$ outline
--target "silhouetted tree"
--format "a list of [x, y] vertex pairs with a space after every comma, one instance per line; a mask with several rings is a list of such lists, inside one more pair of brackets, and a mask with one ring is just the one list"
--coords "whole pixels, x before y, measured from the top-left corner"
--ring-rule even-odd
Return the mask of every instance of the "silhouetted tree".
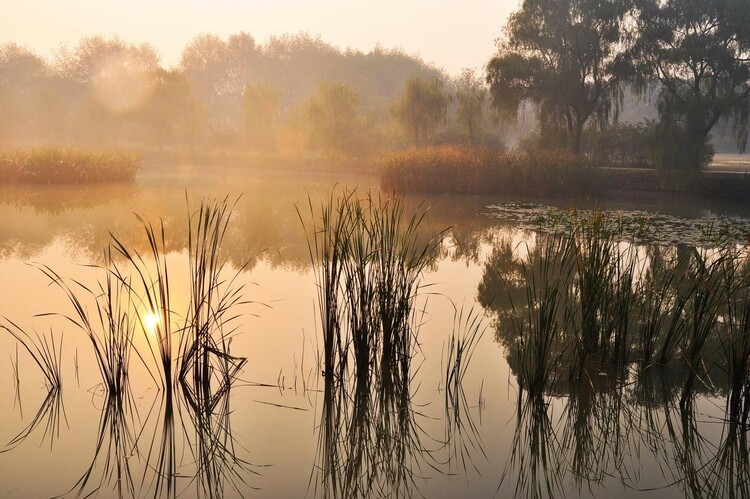
[[[750, 107], [750, 3], [746, 0], [639, 0], [637, 21], [638, 37], [633, 52], [641, 75], [660, 84], [658, 107], [663, 141], [667, 146], [661, 162], [663, 166], [697, 171], [710, 160], [712, 153], [709, 142], [711, 130], [723, 119], [731, 122], [738, 148], [743, 152], [747, 143]], [[643, 85], [639, 88], [645, 92], [649, 86]]]
[[571, 151], [577, 154], [580, 150], [581, 136], [585, 126], [593, 118], [603, 125], [608, 121], [614, 104], [616, 110], [620, 90], [618, 83], [631, 72], [622, 52], [624, 39], [623, 20], [630, 9], [630, 0], [524, 0], [520, 10], [511, 15], [507, 27], [508, 36], [498, 53], [487, 65], [487, 76], [493, 105], [502, 117], [515, 119], [523, 102], [535, 104], [539, 120], [564, 128], [567, 132]]

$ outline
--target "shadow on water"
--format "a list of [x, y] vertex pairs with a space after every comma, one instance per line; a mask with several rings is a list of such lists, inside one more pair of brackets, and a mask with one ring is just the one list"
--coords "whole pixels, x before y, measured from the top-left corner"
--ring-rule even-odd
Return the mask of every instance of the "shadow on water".
[[[645, 399], [640, 398], [637, 387], [597, 387], [585, 385], [570, 391], [565, 397], [519, 397], [516, 413], [516, 426], [511, 448], [498, 490], [508, 491], [515, 497], [563, 497], [572, 493], [577, 496], [612, 493], [618, 489], [631, 493], [679, 490], [684, 496], [697, 498], [746, 497], [750, 487], [747, 427], [735, 421], [722, 418], [698, 420], [694, 410], [679, 405], [680, 387], [663, 378], [660, 382], [669, 399], [654, 398], [653, 392]], [[650, 488], [642, 484], [663, 483]], [[713, 438], [718, 430], [721, 437]]]

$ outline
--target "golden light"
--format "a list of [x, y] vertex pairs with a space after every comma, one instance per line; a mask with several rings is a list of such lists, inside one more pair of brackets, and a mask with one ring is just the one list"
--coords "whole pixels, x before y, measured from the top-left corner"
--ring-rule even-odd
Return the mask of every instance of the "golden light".
[[108, 60], [102, 65], [92, 82], [93, 95], [97, 102], [110, 111], [116, 113], [123, 113], [140, 108], [148, 101], [152, 94], [154, 89], [152, 72], [133, 57], [126, 54]]
[[143, 314], [141, 321], [146, 332], [152, 335], [156, 335], [157, 329], [161, 323], [160, 317], [152, 311], [148, 311]]

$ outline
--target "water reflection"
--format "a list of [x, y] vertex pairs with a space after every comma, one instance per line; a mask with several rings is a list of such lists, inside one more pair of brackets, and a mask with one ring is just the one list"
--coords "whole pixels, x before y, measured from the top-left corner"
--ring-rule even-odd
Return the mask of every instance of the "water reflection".
[[[516, 497], [562, 496], [572, 488], [578, 494], [598, 494], [614, 480], [635, 492], [654, 479], [655, 465], [661, 470], [663, 488], [678, 487], [689, 497], [742, 497], [748, 486], [748, 473], [739, 463], [747, 460], [746, 404], [747, 372], [748, 257], [744, 248], [730, 244], [711, 250], [689, 246], [640, 246], [615, 239], [588, 240], [574, 228], [571, 236], [538, 233], [515, 247], [508, 238], [500, 239], [490, 251], [478, 289], [478, 300], [493, 315], [496, 338], [505, 348], [507, 359], [519, 386], [514, 439], [500, 487], [511, 485]], [[594, 332], [594, 341], [587, 343], [589, 333]]]
[[[77, 495], [225, 497], [248, 494], [255, 486], [301, 496], [310, 479], [310, 494], [330, 497], [440, 495], [494, 491], [503, 476], [497, 494], [521, 497], [604, 494], [622, 487], [623, 495], [654, 488], [695, 497], [741, 497], [749, 495], [747, 433], [743, 420], [749, 404], [746, 389], [748, 295], [733, 294], [732, 307], [715, 317], [722, 336], [706, 342], [693, 403], [679, 406], [689, 373], [684, 367], [657, 364], [663, 352], [681, 351], [663, 345], [674, 316], [660, 311], [680, 300], [680, 280], [701, 257], [699, 249], [688, 245], [639, 248], [638, 257], [649, 263], [634, 274], [633, 289], [642, 277], [653, 292], [641, 294], [644, 313], [631, 313], [629, 324], [653, 328], [654, 335], [633, 336], [629, 325], [623, 342], [609, 351], [614, 366], [600, 364], [571, 377], [568, 361], [553, 365], [555, 382], [534, 397], [518, 396], [515, 418], [507, 420], [512, 407], [499, 396], [504, 351], [513, 373], [508, 391], [518, 387], [519, 345], [512, 326], [520, 314], [529, 314], [525, 271], [544, 259], [532, 232], [514, 229], [514, 222], [481, 216], [490, 199], [433, 198], [422, 236], [428, 238], [451, 225], [428, 282], [468, 288], [492, 317], [499, 349], [488, 340], [479, 345], [489, 405], [483, 406], [481, 385], [452, 385], [446, 372], [456, 361], [449, 354], [438, 368], [440, 345], [449, 340], [450, 316], [445, 321], [438, 303], [419, 320], [428, 323], [419, 343], [428, 357], [406, 368], [389, 361], [390, 374], [375, 366], [376, 376], [357, 376], [345, 381], [328, 373], [322, 379], [322, 401], [316, 411], [278, 417], [270, 412], [271, 425], [256, 426], [259, 413], [284, 409], [270, 405], [254, 411], [242, 387], [233, 384], [240, 367], [268, 381], [287, 364], [277, 365], [300, 330], [313, 331], [311, 303], [314, 290], [298, 283], [313, 281], [306, 242], [293, 203], [321, 197], [334, 182], [318, 181], [308, 189], [280, 185], [288, 178], [240, 180], [229, 189], [245, 192], [234, 213], [221, 251], [232, 271], [248, 261], [286, 285], [273, 317], [285, 319], [284, 325], [249, 332], [250, 339], [233, 343], [238, 352], [249, 352], [250, 361], [210, 351], [212, 373], [198, 376], [211, 383], [194, 383], [193, 375], [150, 397], [114, 396], [101, 390], [93, 397], [97, 406], [89, 442], [86, 422], [72, 421], [76, 450], [70, 453], [76, 475], [54, 485]], [[152, 180], [131, 189], [101, 187], [101, 191], [62, 190], [7, 194], [1, 203], [0, 254], [3, 262], [35, 259], [48, 248], [62, 248], [55, 257], [108, 264], [100, 249], [107, 246], [111, 229], [128, 247], [145, 254], [149, 248], [131, 211], [162, 218], [168, 230], [161, 250], [173, 260], [188, 260], [185, 191]], [[66, 450], [61, 391], [45, 399], [37, 416], [24, 423], [29, 444], [51, 427], [42, 442]], [[278, 451], [277, 467], [263, 474], [280, 473], [282, 484], [257, 477], [262, 468], [252, 463], [249, 447], [263, 458]], [[196, 186], [188, 185], [188, 201], [216, 190], [226, 196], [227, 183]], [[22, 438], [8, 456], [33, 467]], [[268, 447], [259, 449], [253, 439], [257, 433], [270, 433]], [[83, 354], [81, 383], [86, 386], [97, 372], [87, 374]], [[560, 283], [561, 292], [577, 291], [575, 281]], [[74, 391], [65, 389], [69, 408]], [[133, 371], [133, 380], [151, 382]], [[479, 391], [479, 412], [472, 402]], [[692, 310], [692, 297], [681, 308]], [[561, 347], [553, 355], [565, 358]], [[138, 336], [139, 349], [147, 341]], [[86, 454], [83, 464], [74, 457]]]
[[[514, 497], [563, 497], [572, 485], [577, 495], [599, 495], [612, 485], [613, 479], [630, 492], [678, 488], [685, 497], [746, 497], [750, 486], [747, 427], [735, 421], [719, 419], [697, 419], [694, 411], [679, 406], [674, 399], [649, 398], [643, 399], [631, 388], [582, 386], [561, 398], [519, 398], [516, 413], [516, 426], [513, 442], [501, 480], [501, 486], [510, 486]], [[642, 485], [652, 483], [661, 474], [663, 485]], [[666, 388], [665, 395], [680, 392], [677, 388]], [[662, 386], [670, 384], [662, 379]]]

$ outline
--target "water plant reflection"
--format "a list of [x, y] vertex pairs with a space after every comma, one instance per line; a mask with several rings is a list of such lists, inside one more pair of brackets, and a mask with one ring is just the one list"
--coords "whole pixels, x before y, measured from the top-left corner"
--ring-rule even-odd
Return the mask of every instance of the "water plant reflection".
[[317, 471], [325, 497], [349, 497], [411, 495], [429, 454], [422, 442], [423, 434], [412, 406], [412, 362], [417, 346], [417, 335], [420, 318], [418, 304], [423, 269], [433, 261], [443, 233], [432, 235], [420, 233], [424, 210], [406, 216], [400, 199], [357, 195], [357, 191], [345, 191], [339, 195], [333, 193], [317, 212], [309, 201], [311, 221], [299, 213], [308, 234], [308, 244], [318, 284], [318, 305], [324, 341], [324, 399], [321, 417]]
[[732, 417], [748, 418], [741, 408], [748, 384], [747, 344], [748, 338], [746, 300], [750, 282], [747, 249], [728, 242], [719, 243], [712, 249], [679, 246], [637, 245], [627, 241], [628, 235], [611, 228], [617, 226], [602, 213], [580, 219], [572, 218], [573, 228], [570, 235], [538, 234], [518, 252], [506, 241], [496, 245], [488, 261], [479, 290], [479, 301], [495, 313], [497, 338], [508, 347], [510, 365], [518, 377], [519, 386], [532, 396], [558, 392], [566, 383], [585, 382], [605, 374], [625, 383], [657, 364], [670, 366], [682, 379], [681, 405], [690, 406], [698, 389], [732, 390], [728, 411]]

